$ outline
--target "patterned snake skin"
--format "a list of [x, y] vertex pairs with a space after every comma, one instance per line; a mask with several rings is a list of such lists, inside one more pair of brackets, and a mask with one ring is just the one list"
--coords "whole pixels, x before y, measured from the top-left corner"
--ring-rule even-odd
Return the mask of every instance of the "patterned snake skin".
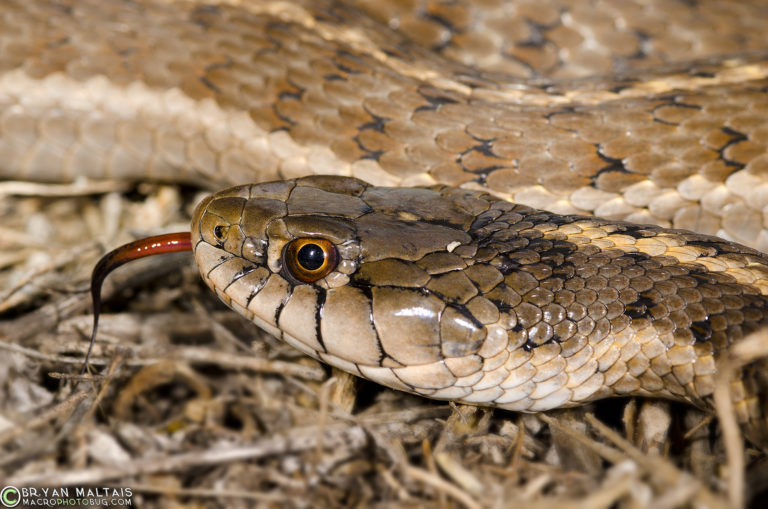
[[[210, 189], [286, 178], [287, 182], [226, 190], [202, 207], [196, 252], [204, 278], [230, 305], [309, 354], [391, 386], [431, 396], [535, 410], [617, 394], [650, 394], [708, 404], [716, 360], [731, 344], [766, 320], [766, 257], [751, 248], [768, 251], [768, 39], [766, 2], [450, 1], [285, 1], [0, 0], [0, 177], [61, 183], [84, 178], [187, 182]], [[338, 257], [334, 270], [311, 285], [296, 283], [281, 263], [290, 239], [328, 237]], [[761, 366], [748, 366], [734, 388], [742, 422], [763, 422]], [[290, 180], [313, 173], [357, 177], [380, 188], [345, 179]], [[693, 234], [607, 220], [694, 230]], [[408, 190], [405, 186], [462, 186]], [[706, 236], [717, 235], [747, 247]]]
[[[485, 193], [441, 186], [430, 188], [376, 188], [354, 178], [321, 176], [286, 181], [240, 186], [216, 193], [199, 205], [192, 222], [192, 238], [198, 267], [205, 282], [234, 310], [315, 359], [394, 388], [430, 397], [525, 411], [547, 410], [617, 395], [636, 395], [672, 398], [708, 407], [714, 390], [717, 358], [743, 336], [768, 322], [768, 255], [712, 236], [580, 216], [558, 215], [499, 200]], [[765, 430], [764, 366], [749, 366], [733, 388], [739, 420], [757, 437]], [[328, 264], [307, 279], [295, 243], [324, 246]]]

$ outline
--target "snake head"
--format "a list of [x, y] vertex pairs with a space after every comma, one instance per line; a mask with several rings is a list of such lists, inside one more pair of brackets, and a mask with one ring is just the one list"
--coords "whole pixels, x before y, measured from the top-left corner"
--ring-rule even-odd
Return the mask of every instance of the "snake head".
[[[426, 288], [434, 274], [467, 268], [460, 252], [473, 241], [468, 231], [476, 216], [489, 206], [481, 194], [446, 188], [377, 188], [354, 178], [317, 176], [293, 180], [235, 187], [214, 194], [199, 205], [193, 219], [192, 241], [202, 277], [224, 302], [265, 329], [313, 357], [346, 370], [396, 388], [445, 398], [456, 396], [455, 380], [481, 373], [481, 348], [501, 349], [506, 343], [506, 330], [501, 326], [486, 327], [479, 300], [472, 302]], [[457, 194], [447, 201], [445, 192]]]

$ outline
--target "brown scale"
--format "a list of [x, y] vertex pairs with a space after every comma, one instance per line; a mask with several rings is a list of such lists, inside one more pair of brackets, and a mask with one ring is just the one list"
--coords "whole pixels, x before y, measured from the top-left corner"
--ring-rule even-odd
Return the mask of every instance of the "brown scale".
[[[496, 351], [489, 344], [491, 328], [503, 323], [507, 353], [528, 355], [540, 380], [562, 375], [568, 361], [588, 354], [604, 381], [597, 391], [572, 403], [616, 395], [648, 395], [678, 399], [709, 407], [714, 386], [715, 361], [734, 343], [768, 321], [768, 297], [748, 280], [757, 274], [756, 285], [768, 270], [768, 258], [752, 249], [703, 235], [578, 216], [561, 216], [494, 199], [486, 194], [439, 186], [428, 189], [373, 188], [351, 178], [311, 177], [280, 184], [262, 184], [220, 192], [207, 207], [202, 235], [206, 239], [216, 224], [225, 225], [229, 236], [220, 244], [236, 254], [245, 240], [241, 232], [249, 231], [255, 245], [263, 238], [281, 250], [278, 237], [320, 235], [330, 239], [343, 251], [360, 242], [353, 258], [357, 266], [346, 283], [355, 294], [354, 306], [369, 310], [358, 330], [368, 328], [375, 337], [364, 356], [363, 368], [374, 356], [378, 367], [397, 370], [413, 364], [438, 371], [424, 379], [414, 371], [379, 380], [386, 384], [427, 395], [453, 385], [459, 372], [470, 379], [478, 362], [490, 371]], [[759, 436], [765, 409], [755, 404], [762, 390], [759, 378], [743, 379], [734, 391], [741, 422], [749, 424], [752, 437]], [[241, 212], [259, 210], [258, 229], [238, 222]], [[317, 350], [314, 355], [331, 362], [328, 353], [355, 356], [351, 349]], [[316, 291], [337, 299], [337, 283], [317, 287]], [[278, 299], [291, 305], [291, 294], [302, 287], [288, 280], [288, 293]], [[219, 254], [205, 254], [217, 267], [227, 263]], [[432, 319], [412, 322], [413, 310]], [[384, 236], [365, 225], [374, 223], [390, 234]], [[748, 365], [743, 375], [752, 377], [756, 367]], [[242, 272], [243, 264], [233, 264], [232, 274]], [[439, 371], [451, 362], [456, 373]], [[282, 274], [277, 260], [269, 266]], [[269, 205], [285, 201], [285, 207]]]
[[[537, 236], [530, 220], [537, 220], [536, 211], [527, 212], [521, 207], [522, 215], [483, 214], [476, 221], [483, 226], [474, 232], [474, 240], [481, 245], [492, 244], [499, 254], [492, 262], [506, 273], [504, 284], [520, 295], [519, 303], [510, 306], [517, 317], [518, 341], [524, 341], [524, 348], [534, 349], [554, 341], [565, 345], [578, 334], [590, 343], [597, 343], [611, 333], [617, 333], [629, 326], [654, 328], [673, 352], [675, 346], [695, 346], [700, 357], [704, 351], [717, 356], [743, 336], [758, 329], [768, 318], [768, 299], [753, 287], [741, 284], [727, 274], [712, 273], [696, 263], [680, 263], [672, 256], [650, 256], [643, 253], [625, 253], [617, 249], [601, 251], [594, 246], [570, 243], [566, 240], [549, 241], [546, 234]], [[647, 367], [668, 384], [666, 396], [691, 398], [697, 401], [710, 396], [710, 387], [697, 387], [692, 364], [675, 365], [676, 359], [666, 353], [651, 359]], [[510, 225], [526, 225], [518, 233], [528, 241], [508, 243], [508, 249], [497, 239], [506, 237], [507, 229], [498, 228]], [[499, 286], [485, 295], [503, 308], [505, 300]], [[706, 240], [703, 236], [689, 235], [690, 242], [699, 243]], [[652, 236], [656, 229], [648, 227], [640, 235]], [[543, 269], [538, 260], [548, 261], [548, 270]], [[752, 250], [744, 250], [751, 257], [758, 258]], [[659, 390], [647, 388], [650, 393]], [[547, 286], [558, 290], [548, 291]]]
[[[14, 82], [8, 103], [0, 105], [0, 176], [65, 182], [77, 177], [193, 182], [206, 188], [322, 172], [347, 174], [389, 185], [441, 184], [481, 186], [511, 200], [542, 208], [695, 229], [709, 234], [724, 232], [743, 243], [764, 248], [768, 244], [761, 212], [766, 202], [759, 189], [766, 181], [766, 36], [764, 2], [678, 3], [673, 9], [668, 1], [574, 3], [551, 1], [480, 2], [423, 0], [417, 2], [319, 1], [264, 5], [259, 1], [201, 9], [194, 2], [168, 3], [88, 0], [56, 2], [7, 1], [0, 23], [0, 74], [21, 76], [59, 91], [59, 78], [75, 89], [89, 80], [101, 80], [117, 89], [78, 110], [64, 93], [50, 109], [58, 112], [54, 120], [15, 95], [30, 84]], [[146, 103], [137, 117], [119, 114], [128, 100], [119, 92], [130, 86], [145, 87], [151, 105], [166, 102], [165, 91], [179, 92], [195, 113], [220, 108], [224, 116], [191, 123], [189, 115], [162, 110], [155, 119]], [[234, 137], [245, 128], [245, 140]]]

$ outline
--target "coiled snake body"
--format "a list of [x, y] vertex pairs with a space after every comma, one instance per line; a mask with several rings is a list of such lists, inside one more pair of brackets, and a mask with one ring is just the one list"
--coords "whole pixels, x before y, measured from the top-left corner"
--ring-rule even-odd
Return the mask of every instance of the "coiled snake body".
[[[668, 2], [565, 4], [418, 2], [412, 8], [377, 2], [225, 2], [215, 5], [166, 1], [4, 1], [0, 13], [0, 174], [17, 179], [68, 181], [82, 177], [186, 181], [209, 187], [289, 179], [222, 191], [200, 206], [192, 228], [203, 279], [232, 307], [312, 356], [391, 386], [429, 396], [537, 411], [617, 394], [655, 395], [708, 404], [717, 360], [736, 341], [766, 322], [767, 258], [756, 250], [707, 235], [717, 234], [761, 250], [768, 248], [765, 213], [768, 204], [766, 8], [761, 2], [674, 4]], [[748, 365], [735, 387], [741, 421], [764, 427], [760, 368]], [[380, 187], [341, 177], [292, 178], [312, 173], [357, 177]], [[696, 234], [637, 223], [695, 230]], [[404, 188], [436, 184], [458, 187]]]

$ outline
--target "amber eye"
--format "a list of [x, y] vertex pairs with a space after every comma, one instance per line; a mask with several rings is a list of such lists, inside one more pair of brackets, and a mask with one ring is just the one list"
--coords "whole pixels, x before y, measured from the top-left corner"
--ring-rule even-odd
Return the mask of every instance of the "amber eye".
[[317, 238], [302, 238], [291, 241], [286, 247], [284, 253], [285, 266], [291, 275], [301, 282], [310, 283], [320, 280], [334, 270], [337, 264], [337, 252], [335, 246], [328, 240]]

